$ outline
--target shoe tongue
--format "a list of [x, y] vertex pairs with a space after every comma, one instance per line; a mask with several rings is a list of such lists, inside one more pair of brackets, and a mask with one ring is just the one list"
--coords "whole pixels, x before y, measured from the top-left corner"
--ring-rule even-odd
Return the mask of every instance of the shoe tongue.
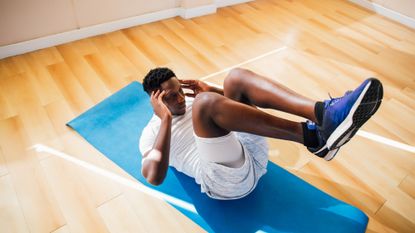
[[338, 102], [341, 98], [342, 97], [339, 97], [334, 99], [333, 100], [332, 102], [333, 104]]
[[331, 96], [329, 93], [330, 100], [327, 100], [323, 103], [325, 103], [325, 107], [331, 106], [336, 103], [341, 99], [350, 94], [354, 91], [351, 90], [347, 90], [349, 91], [346, 91], [344, 95], [340, 97], [334, 97], [336, 98], [331, 97]]
[[340, 97], [333, 98], [330, 96], [331, 99], [328, 102], [328, 104], [326, 104], [326, 108], [327, 106], [331, 106], [338, 102], [340, 100], [348, 95], [349, 95], [354, 91], [349, 90], [347, 91], [346, 91], [344, 95]]
[[331, 106], [337, 103], [342, 97], [338, 97], [336, 98], [332, 98], [325, 103], [325, 107]]

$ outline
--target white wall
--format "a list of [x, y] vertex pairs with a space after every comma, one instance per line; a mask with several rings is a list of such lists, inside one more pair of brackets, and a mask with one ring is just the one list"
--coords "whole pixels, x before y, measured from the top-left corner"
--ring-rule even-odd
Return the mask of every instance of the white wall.
[[48, 35], [76, 29], [78, 25], [74, 13], [72, 4], [70, 0], [0, 0], [0, 45], [5, 45], [36, 38]]
[[103, 23], [139, 15], [146, 13], [153, 12], [174, 8], [179, 6], [179, 1], [173, 0], [101, 0], [72, 0], [74, 4], [74, 10], [79, 27], [84, 27]]
[[180, 8], [182, 7], [186, 9], [214, 4], [214, 0], [111, 0], [0, 0], [0, 46], [7, 45], [55, 34], [83, 28], [94, 25], [101, 24], [154, 12], [159, 12], [164, 10]]

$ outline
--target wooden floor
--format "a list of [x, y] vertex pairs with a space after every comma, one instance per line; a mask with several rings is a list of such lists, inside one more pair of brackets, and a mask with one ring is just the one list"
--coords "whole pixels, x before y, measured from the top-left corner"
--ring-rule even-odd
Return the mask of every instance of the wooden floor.
[[[348, 89], [352, 89], [367, 77], [376, 76], [384, 83], [385, 99], [377, 115], [364, 126], [363, 130], [406, 144], [415, 145], [415, 31], [345, 1], [335, 0], [268, 0], [259, 0], [249, 3], [219, 9], [216, 14], [187, 20], [178, 17], [82, 40], [22, 55], [0, 60], [0, 232], [73, 232], [203, 232], [200, 227], [164, 202], [101, 176], [57, 156], [34, 151], [31, 146], [40, 143], [64, 152], [76, 158], [130, 179], [127, 174], [94, 149], [73, 131], [66, 127], [65, 123], [135, 79], [140, 81], [149, 69], [158, 66], [167, 66], [174, 69], [179, 78], [200, 78], [279, 48], [285, 49], [242, 66], [274, 79], [303, 94], [319, 100], [328, 98], [328, 91], [333, 96], [341, 95]], [[363, 210], [370, 218], [367, 232], [415, 232], [415, 154], [358, 136], [341, 149], [335, 160], [326, 162], [309, 154], [303, 146], [286, 141], [270, 140], [270, 160], [326, 192]], [[226, 73], [221, 73], [206, 80], [220, 85]], [[272, 111], [275, 114], [292, 119], [301, 119]]]

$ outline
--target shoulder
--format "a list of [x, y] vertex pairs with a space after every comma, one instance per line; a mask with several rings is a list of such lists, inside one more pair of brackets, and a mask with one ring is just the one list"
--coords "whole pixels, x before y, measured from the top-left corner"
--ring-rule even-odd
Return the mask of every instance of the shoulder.
[[149, 122], [148, 121], [148, 125], [159, 125], [161, 121], [160, 118], [158, 118], [154, 113], [153, 115]]
[[160, 126], [161, 121], [160, 120], [154, 113], [152, 117], [144, 128], [143, 131], [143, 135], [145, 134], [154, 133]]
[[154, 142], [157, 135], [158, 128], [160, 127], [160, 123], [158, 119], [154, 114], [153, 116], [146, 126], [144, 128], [141, 133], [141, 135], [139, 141], [139, 148], [141, 153], [144, 154], [144, 153], [152, 148]]

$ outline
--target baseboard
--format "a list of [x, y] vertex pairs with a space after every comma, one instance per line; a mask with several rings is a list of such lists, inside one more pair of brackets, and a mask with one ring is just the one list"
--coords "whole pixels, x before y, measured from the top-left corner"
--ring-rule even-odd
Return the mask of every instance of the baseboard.
[[190, 8], [182, 8], [180, 12], [180, 16], [183, 18], [188, 19], [195, 17], [201, 16], [203, 15], [212, 14], [216, 12], [217, 6], [214, 4], [210, 4], [212, 5], [206, 5], [198, 7]]
[[254, 0], [216, 0], [216, 2], [215, 3], [218, 8], [222, 7], [226, 7], [227, 6], [239, 4], [249, 2]]
[[365, 0], [349, 0], [349, 1], [368, 9], [388, 18], [398, 22], [411, 28], [415, 29], [415, 19], [397, 12], [387, 8], [375, 3]]

